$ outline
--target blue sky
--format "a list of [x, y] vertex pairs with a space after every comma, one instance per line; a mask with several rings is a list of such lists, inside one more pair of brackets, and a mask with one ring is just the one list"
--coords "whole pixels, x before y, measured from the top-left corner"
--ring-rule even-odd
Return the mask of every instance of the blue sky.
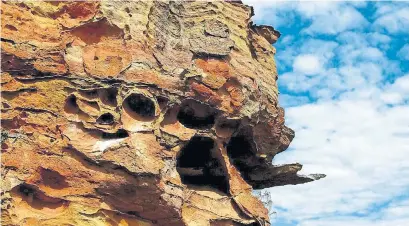
[[279, 30], [283, 34], [275, 46], [277, 50], [276, 59], [279, 73], [280, 104], [285, 107], [287, 124], [296, 131], [296, 136], [288, 151], [276, 156], [273, 163], [278, 164], [297, 162], [304, 164], [302, 174], [319, 173], [327, 174], [326, 179], [303, 185], [278, 187], [269, 189], [273, 203], [271, 209], [277, 213], [271, 215], [273, 225], [330, 226], [352, 225], [357, 226], [409, 226], [409, 2], [372, 2], [342, 1], [300, 2], [293, 1], [285, 2], [246, 0], [245, 3], [254, 7], [256, 16], [252, 19], [258, 24], [268, 24]]

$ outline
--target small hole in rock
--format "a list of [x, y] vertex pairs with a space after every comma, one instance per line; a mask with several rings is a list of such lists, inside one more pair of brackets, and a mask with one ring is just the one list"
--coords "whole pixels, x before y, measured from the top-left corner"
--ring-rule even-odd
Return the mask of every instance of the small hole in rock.
[[6, 151], [7, 150], [9, 146], [5, 143], [1, 143], [1, 149], [2, 151]]
[[18, 30], [15, 26], [7, 24], [6, 23], [5, 28], [6, 28], [13, 31], [17, 31]]
[[64, 108], [65, 112], [73, 114], [75, 114], [79, 112], [79, 107], [76, 101], [77, 101], [77, 99], [75, 95], [70, 95], [66, 100]]
[[209, 106], [193, 100], [188, 100], [183, 103], [178, 113], [177, 118], [185, 127], [195, 129], [205, 129], [210, 128], [214, 125], [216, 116], [217, 114], [216, 110]]
[[95, 121], [99, 124], [106, 125], [110, 125], [114, 123], [114, 116], [110, 113], [105, 113], [98, 117], [99, 118]]
[[169, 101], [170, 100], [166, 97], [162, 96], [157, 96], [157, 98], [158, 104], [161, 109], [165, 108], [167, 104]]
[[133, 211], [128, 211], [127, 214], [137, 216], [139, 216], [138, 213], [139, 212]]
[[11, 106], [7, 103], [3, 102], [2, 104], [3, 108], [10, 108]]
[[155, 115], [155, 106], [154, 102], [150, 99], [141, 94], [130, 94], [124, 101], [123, 106], [126, 112], [132, 117], [139, 120], [144, 120], [148, 121], [153, 119]]
[[183, 183], [199, 186], [207, 186], [215, 188], [223, 192], [228, 193], [228, 182], [225, 171], [219, 161], [215, 156], [215, 142], [211, 138], [207, 137], [195, 136], [189, 141], [187, 145], [183, 147], [177, 161], [177, 169]]
[[128, 132], [127, 131], [123, 129], [119, 129], [118, 131], [114, 133], [110, 133], [104, 132], [102, 134], [102, 138], [105, 139], [114, 139], [125, 138], [129, 136]]
[[110, 88], [106, 89], [102, 89], [98, 90], [98, 93], [102, 102], [103, 103], [112, 106], [117, 106], [117, 89], [115, 88]]
[[14, 188], [12, 192], [17, 192], [21, 194], [22, 201], [26, 202], [30, 207], [39, 210], [44, 210], [44, 208], [50, 209], [54, 212], [56, 211], [60, 212], [64, 211], [68, 203], [68, 202], [58, 198], [50, 197], [40, 190], [39, 190], [34, 186], [26, 184], [21, 184]]
[[34, 193], [35, 192], [33, 188], [30, 187], [23, 184], [24, 185], [20, 185], [18, 191], [19, 189], [19, 192], [27, 196]]

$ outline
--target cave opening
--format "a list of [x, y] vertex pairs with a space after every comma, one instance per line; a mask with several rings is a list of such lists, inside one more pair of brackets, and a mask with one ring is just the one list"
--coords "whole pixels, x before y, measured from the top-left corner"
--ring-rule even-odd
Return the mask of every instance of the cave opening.
[[114, 106], [114, 107], [117, 106], [117, 96], [118, 92], [116, 88], [108, 88], [106, 89], [100, 89], [98, 90], [98, 94], [102, 102], [103, 103], [107, 105]]
[[186, 127], [193, 129], [207, 129], [212, 127], [215, 123], [216, 116], [217, 114], [216, 110], [209, 106], [193, 100], [189, 100], [184, 102], [181, 106], [177, 116], [178, 121]]
[[115, 133], [111, 133], [103, 132], [102, 134], [102, 138], [105, 139], [117, 139], [129, 137], [129, 135], [127, 131], [123, 129], [118, 129]]
[[232, 137], [227, 145], [227, 152], [230, 157], [234, 159], [239, 158], [246, 158], [251, 156], [255, 154], [253, 153], [252, 149], [252, 146], [250, 142], [246, 136], [240, 135], [238, 136]]
[[114, 123], [114, 116], [110, 113], [105, 113], [101, 115], [97, 118], [96, 122], [99, 124], [104, 125], [110, 125]]
[[215, 142], [210, 137], [195, 136], [183, 147], [177, 161], [177, 170], [181, 177], [182, 183], [199, 186], [206, 186], [214, 188], [225, 193], [228, 193], [229, 189], [227, 177], [222, 165], [215, 155]]
[[23, 194], [27, 196], [31, 194], [34, 194], [35, 192], [35, 190], [31, 187], [25, 184], [22, 184], [18, 186], [18, 191], [22, 194]]
[[79, 112], [79, 107], [77, 103], [77, 99], [75, 95], [71, 95], [66, 99], [64, 108], [65, 112], [72, 114], [75, 114]]
[[130, 94], [124, 101], [123, 106], [125, 110], [132, 117], [141, 120], [152, 120], [155, 114], [155, 105], [153, 101], [147, 97], [141, 94]]
[[232, 137], [230, 139], [226, 147], [227, 153], [231, 161], [236, 168], [241, 172], [243, 177], [247, 177], [244, 175], [246, 171], [250, 170], [251, 166], [257, 162], [254, 162], [257, 158], [255, 154], [255, 147], [251, 138], [252, 136], [251, 130], [247, 129], [242, 129], [239, 133]]

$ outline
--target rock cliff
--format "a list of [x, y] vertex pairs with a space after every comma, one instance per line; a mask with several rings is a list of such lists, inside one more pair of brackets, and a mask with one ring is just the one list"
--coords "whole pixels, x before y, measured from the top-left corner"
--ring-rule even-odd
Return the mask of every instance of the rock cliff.
[[273, 157], [287, 148], [294, 137], [294, 132], [284, 125], [284, 110], [278, 105], [277, 72], [274, 58], [275, 50], [273, 46], [280, 34], [271, 27], [252, 25], [252, 8], [237, 2], [98, 1], [83, 2], [67, 2], [15, 1], [1, 3], [1, 99], [2, 225], [261, 225], [270, 225], [267, 211], [260, 201], [252, 195], [252, 189], [310, 182], [317, 176], [299, 176], [300, 164], [276, 166], [271, 164]]

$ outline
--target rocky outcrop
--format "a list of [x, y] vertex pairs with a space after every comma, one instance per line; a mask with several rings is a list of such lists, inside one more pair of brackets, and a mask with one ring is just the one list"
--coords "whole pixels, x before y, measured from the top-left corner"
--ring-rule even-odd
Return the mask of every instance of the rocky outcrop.
[[275, 50], [272, 45], [280, 35], [272, 27], [251, 25], [251, 8], [238, 2], [202, 2], [130, 1], [70, 2], [12, 1], [2, 3], [1, 10], [1, 73], [2, 225], [269, 225], [268, 213], [259, 200], [251, 194], [253, 189], [309, 182], [317, 177], [296, 175], [302, 165], [296, 164], [277, 166], [271, 164], [273, 157], [287, 148], [294, 137], [294, 132], [284, 125], [284, 111], [277, 103], [277, 72], [274, 59]]

